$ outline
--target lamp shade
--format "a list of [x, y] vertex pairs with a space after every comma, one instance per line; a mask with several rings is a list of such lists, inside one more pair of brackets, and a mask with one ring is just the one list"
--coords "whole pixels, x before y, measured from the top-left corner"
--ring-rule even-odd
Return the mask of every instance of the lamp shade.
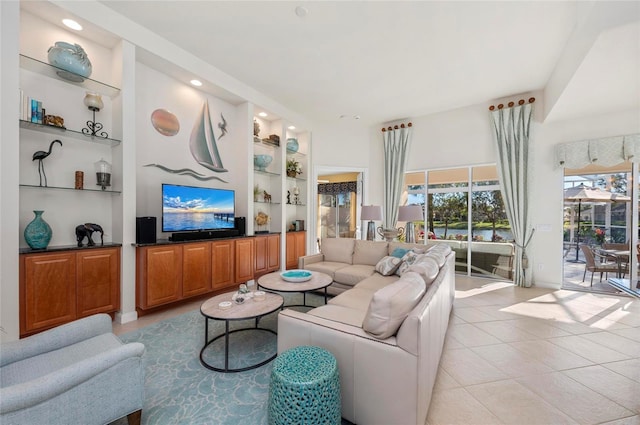
[[375, 206], [371, 205], [369, 206], [363, 206], [361, 212], [361, 220], [382, 220], [382, 206]]
[[419, 221], [424, 219], [422, 208], [420, 205], [410, 205], [406, 206], [400, 206], [398, 212], [398, 221], [404, 222], [408, 222]]

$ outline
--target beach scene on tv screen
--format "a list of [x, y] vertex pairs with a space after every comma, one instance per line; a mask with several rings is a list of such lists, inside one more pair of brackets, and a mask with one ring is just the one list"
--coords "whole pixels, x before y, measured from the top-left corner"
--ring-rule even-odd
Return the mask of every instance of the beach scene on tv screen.
[[234, 228], [234, 192], [230, 190], [181, 186], [163, 185], [163, 231], [168, 232], [176, 231], [203, 230]]

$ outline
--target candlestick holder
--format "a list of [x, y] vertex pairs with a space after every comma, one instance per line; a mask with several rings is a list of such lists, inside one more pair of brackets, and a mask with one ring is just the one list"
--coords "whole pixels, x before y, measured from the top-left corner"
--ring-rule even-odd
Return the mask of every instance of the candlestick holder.
[[92, 119], [86, 122], [87, 127], [82, 129], [82, 133], [86, 135], [104, 138], [108, 138], [108, 133], [100, 130], [104, 127], [102, 123], [96, 122], [96, 112], [99, 112], [104, 105], [102, 100], [100, 94], [87, 92], [84, 98], [84, 103], [92, 113]]

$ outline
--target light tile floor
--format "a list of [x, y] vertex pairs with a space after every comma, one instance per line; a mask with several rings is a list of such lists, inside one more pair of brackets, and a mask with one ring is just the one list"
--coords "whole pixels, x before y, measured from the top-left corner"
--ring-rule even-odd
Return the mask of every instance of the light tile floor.
[[458, 424], [598, 424], [640, 425], [640, 300], [621, 296], [539, 288], [517, 288], [501, 282], [456, 276], [456, 298], [427, 421], [427, 425]]
[[[427, 421], [427, 425], [540, 424], [585, 424], [640, 425], [640, 300], [629, 297], [540, 288], [518, 288], [508, 283], [478, 278], [456, 276], [456, 298]], [[134, 322], [122, 325], [113, 324], [115, 333], [120, 334], [199, 308], [202, 299], [166, 311], [145, 316]]]

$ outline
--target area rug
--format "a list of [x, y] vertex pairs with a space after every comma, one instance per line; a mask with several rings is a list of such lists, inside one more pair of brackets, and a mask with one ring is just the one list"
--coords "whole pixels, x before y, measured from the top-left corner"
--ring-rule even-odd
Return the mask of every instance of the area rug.
[[[267, 423], [267, 408], [270, 378], [273, 362], [249, 371], [233, 373], [215, 372], [204, 367], [199, 360], [200, 351], [204, 344], [204, 319], [198, 309], [120, 336], [124, 342], [141, 342], [147, 348], [142, 360], [145, 370], [145, 399], [142, 418], [142, 424], [233, 424], [254, 425]], [[257, 363], [273, 354], [276, 349], [276, 336], [267, 332], [239, 332], [230, 335], [229, 367], [238, 367]], [[224, 346], [222, 338], [207, 349], [205, 358], [219, 368], [224, 364]], [[277, 312], [261, 318], [258, 326], [277, 330]], [[209, 320], [209, 337], [224, 333], [224, 322]], [[232, 322], [231, 329], [255, 326], [255, 320]], [[307, 303], [318, 305], [323, 302], [321, 297], [312, 294], [307, 296]], [[112, 425], [127, 424], [126, 417]], [[291, 296], [287, 296], [285, 302], [289, 303]]]

